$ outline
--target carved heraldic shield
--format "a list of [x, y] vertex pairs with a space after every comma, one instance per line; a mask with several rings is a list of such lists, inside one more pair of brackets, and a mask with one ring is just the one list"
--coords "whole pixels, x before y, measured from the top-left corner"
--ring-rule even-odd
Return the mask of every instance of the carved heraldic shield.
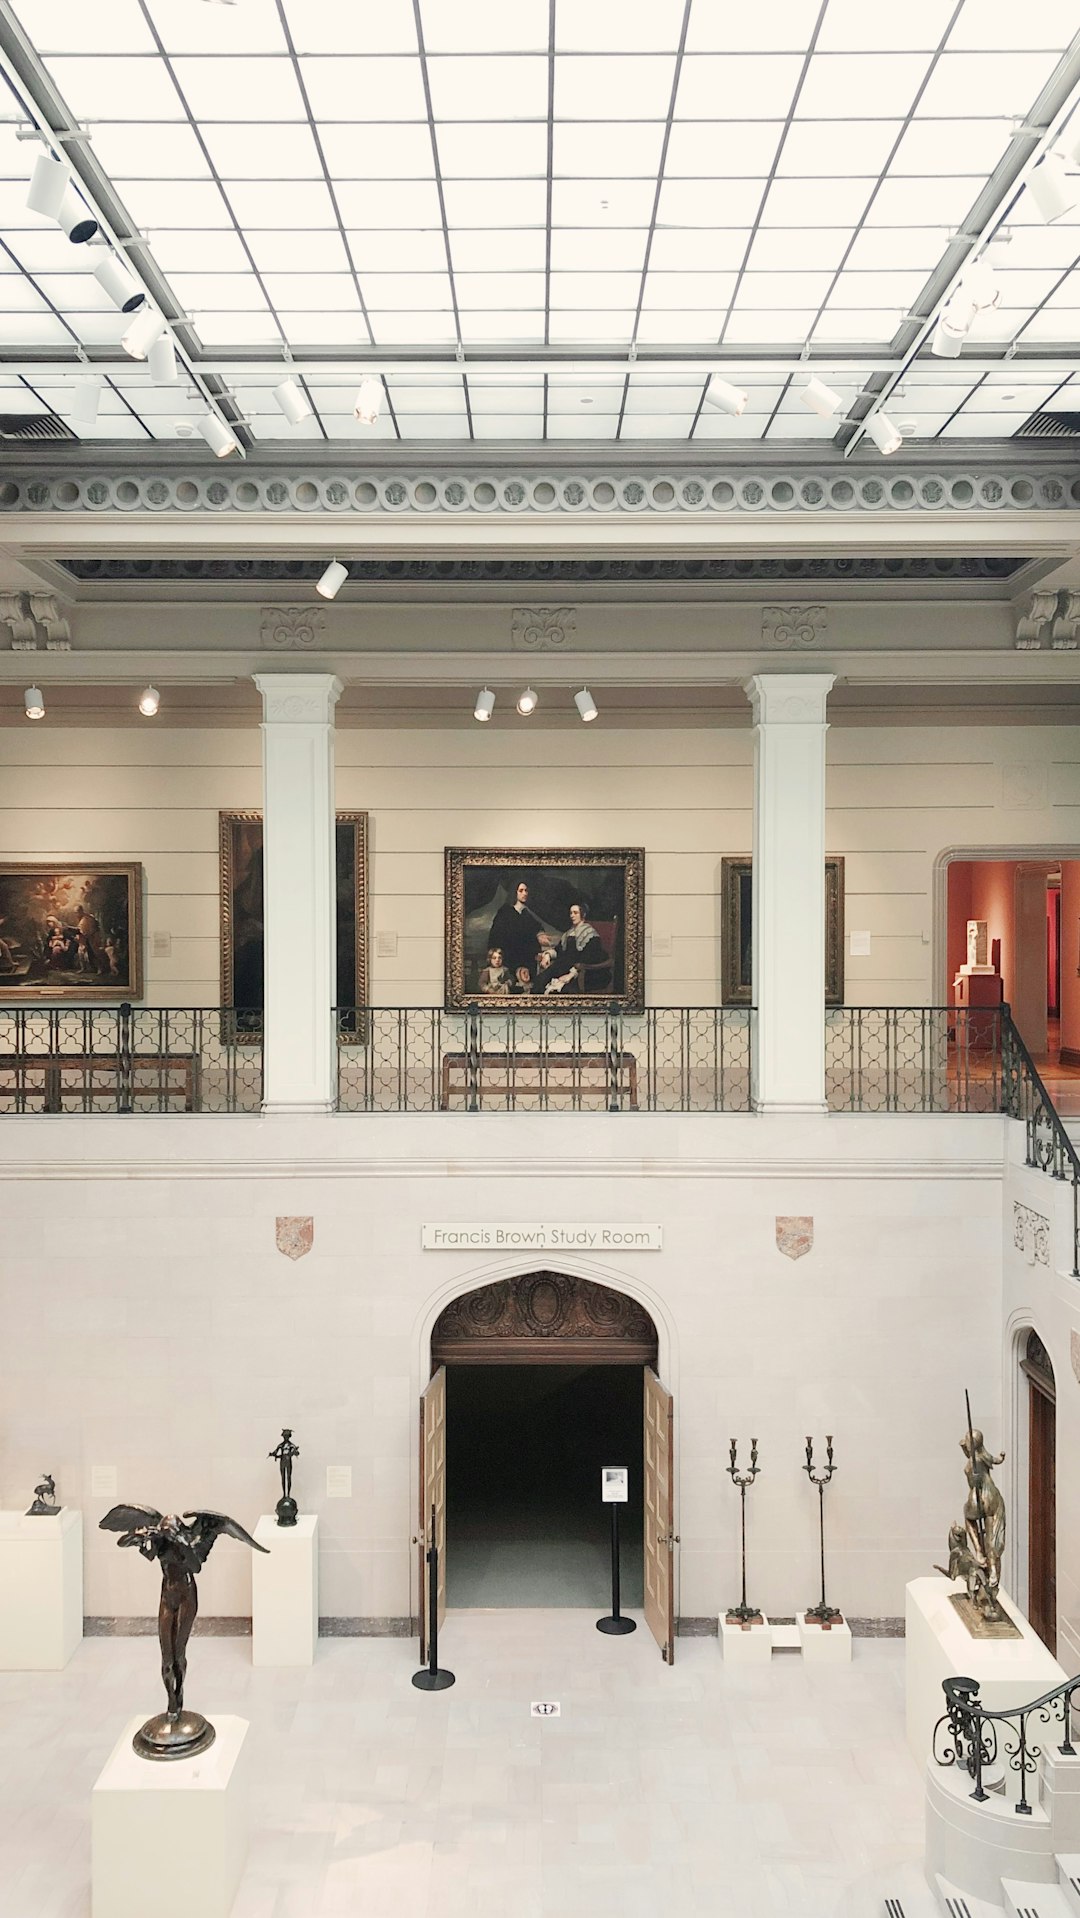
[[795, 1261], [809, 1252], [813, 1244], [814, 1222], [811, 1216], [777, 1216], [775, 1222], [776, 1242], [778, 1250], [785, 1256]]
[[298, 1260], [310, 1251], [313, 1243], [314, 1220], [312, 1216], [279, 1216], [276, 1220], [276, 1246], [281, 1253], [293, 1260]]

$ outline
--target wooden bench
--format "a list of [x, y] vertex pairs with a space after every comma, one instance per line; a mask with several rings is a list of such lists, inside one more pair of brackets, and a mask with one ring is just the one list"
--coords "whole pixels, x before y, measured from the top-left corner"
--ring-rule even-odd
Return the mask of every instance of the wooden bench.
[[195, 1053], [148, 1054], [32, 1053], [0, 1053], [0, 1111], [10, 1110], [9, 1100], [17, 1111], [33, 1110], [38, 1099], [45, 1113], [59, 1113], [73, 1105], [92, 1108], [95, 1102], [106, 1101], [115, 1109], [148, 1101], [171, 1105], [179, 1099], [185, 1112], [196, 1111], [199, 1088], [199, 1059]]
[[[475, 1090], [479, 1108], [488, 1101], [511, 1106], [521, 1094], [535, 1097], [542, 1107], [556, 1099], [578, 1109], [587, 1095], [606, 1110], [611, 1094], [611, 1055], [604, 1051], [486, 1051], [476, 1056]], [[462, 1051], [442, 1055], [440, 1108], [447, 1111], [455, 1094], [467, 1099], [470, 1094], [470, 1055]], [[618, 1055], [618, 1102], [638, 1110], [638, 1079], [636, 1054], [623, 1050]]]

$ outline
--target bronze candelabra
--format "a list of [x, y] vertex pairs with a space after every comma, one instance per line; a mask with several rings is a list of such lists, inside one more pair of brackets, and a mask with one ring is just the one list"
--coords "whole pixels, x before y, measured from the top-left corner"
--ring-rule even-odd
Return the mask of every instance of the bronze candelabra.
[[741, 1561], [742, 1575], [740, 1604], [728, 1610], [726, 1618], [729, 1623], [745, 1626], [764, 1623], [763, 1617], [759, 1610], [748, 1605], [746, 1591], [746, 1490], [754, 1481], [759, 1472], [757, 1442], [755, 1438], [751, 1439], [750, 1467], [747, 1471], [739, 1472], [737, 1464], [737, 1442], [733, 1437], [730, 1442], [730, 1462], [727, 1468], [735, 1486], [739, 1487], [741, 1508]]
[[826, 1435], [826, 1464], [824, 1470], [815, 1475], [813, 1460], [813, 1441], [809, 1435], [806, 1439], [806, 1461], [804, 1467], [810, 1481], [819, 1491], [819, 1516], [821, 1595], [819, 1603], [805, 1612], [805, 1619], [825, 1627], [837, 1623], [842, 1623], [842, 1614], [827, 1603], [825, 1583], [824, 1524], [824, 1489], [830, 1482], [835, 1470], [832, 1435]]

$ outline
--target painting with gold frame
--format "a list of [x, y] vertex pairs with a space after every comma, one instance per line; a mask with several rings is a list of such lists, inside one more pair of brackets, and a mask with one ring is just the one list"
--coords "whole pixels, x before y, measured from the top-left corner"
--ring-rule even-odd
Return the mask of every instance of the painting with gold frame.
[[[518, 1011], [580, 1011], [584, 1003], [641, 1011], [644, 1001], [643, 929], [644, 857], [643, 849], [528, 849], [446, 848], [445, 997], [447, 1008], [458, 1009], [477, 1003]], [[492, 951], [502, 955], [493, 965]]]
[[139, 863], [95, 862], [0, 863], [0, 1003], [135, 1001], [142, 997], [142, 867]]
[[[750, 1005], [752, 1001], [751, 941], [752, 937], [752, 860], [748, 855], [721, 859], [721, 996], [723, 1005]], [[844, 858], [827, 856], [825, 863], [826, 919], [825, 946], [825, 1004], [836, 1007], [844, 1003]]]
[[[260, 810], [219, 813], [221, 965], [221, 1004], [237, 1011], [237, 1037], [247, 1029], [254, 1037], [260, 1030], [264, 1002], [263, 817]], [[363, 1007], [367, 1004], [368, 986], [367, 874], [368, 814], [342, 811], [336, 815], [337, 952], [335, 997], [338, 1007]]]

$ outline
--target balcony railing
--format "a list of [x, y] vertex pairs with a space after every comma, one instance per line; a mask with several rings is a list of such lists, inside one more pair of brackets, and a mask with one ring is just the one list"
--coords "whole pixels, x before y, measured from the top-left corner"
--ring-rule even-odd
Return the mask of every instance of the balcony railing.
[[262, 1097], [261, 1014], [216, 1008], [145, 1008], [122, 1005], [95, 1008], [59, 1007], [0, 1008], [0, 1113], [259, 1111]]
[[826, 1011], [826, 1098], [830, 1110], [857, 1112], [999, 1112], [1003, 1111], [1003, 1040], [1007, 1011], [932, 1007], [842, 1007]]

